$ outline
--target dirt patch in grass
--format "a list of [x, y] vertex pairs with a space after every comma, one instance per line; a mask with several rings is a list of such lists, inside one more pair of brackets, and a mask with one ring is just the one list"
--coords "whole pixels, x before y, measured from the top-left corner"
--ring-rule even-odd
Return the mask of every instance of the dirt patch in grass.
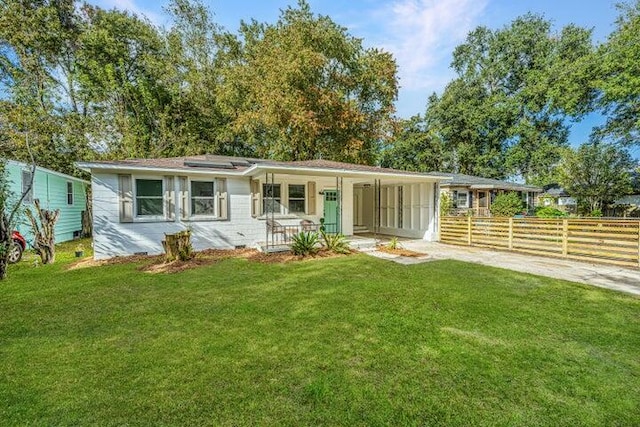
[[412, 251], [407, 249], [401, 248], [397, 248], [393, 249], [383, 245], [379, 245], [376, 249], [381, 252], [387, 253], [400, 256], [407, 257], [424, 257], [428, 254]]
[[327, 258], [337, 257], [349, 255], [354, 252], [350, 252], [347, 254], [340, 254], [324, 249], [307, 256], [296, 255], [289, 251], [282, 252], [268, 253], [257, 251], [247, 259], [252, 261], [264, 263], [283, 263], [310, 259]]
[[245, 258], [249, 259], [257, 251], [253, 249], [234, 249], [230, 250], [212, 249], [208, 249], [202, 251], [196, 252], [191, 260], [183, 261], [178, 260], [170, 262], [165, 262], [164, 256], [160, 256], [156, 261], [139, 266], [138, 270], [150, 273], [174, 273], [201, 266], [211, 265], [225, 259], [234, 258]]
[[252, 262], [267, 263], [283, 263], [313, 259], [344, 256], [349, 254], [339, 254], [326, 250], [321, 250], [314, 254], [305, 257], [296, 255], [289, 251], [273, 253], [260, 252], [254, 249], [235, 249], [231, 250], [209, 249], [195, 253], [192, 259], [185, 261], [179, 261], [165, 262], [164, 255], [138, 255], [123, 257], [116, 257], [105, 260], [95, 260], [88, 258], [72, 263], [68, 269], [72, 270], [91, 267], [110, 265], [118, 265], [132, 263], [139, 263], [138, 271], [152, 273], [175, 273], [197, 267], [211, 265], [225, 259], [234, 258], [243, 258]]
[[133, 255], [131, 256], [117, 256], [109, 259], [101, 260], [95, 260], [92, 258], [85, 258], [70, 264], [67, 270], [73, 270], [85, 268], [109, 265], [119, 265], [133, 263], [137, 263], [145, 261], [156, 262], [164, 260], [162, 255]]
[[185, 261], [179, 261], [165, 262], [164, 255], [144, 255], [120, 256], [104, 260], [94, 260], [90, 258], [85, 258], [69, 265], [68, 270], [73, 270], [92, 267], [111, 265], [119, 265], [133, 263], [141, 263], [137, 270], [150, 273], [175, 273], [196, 267], [214, 264], [222, 260], [232, 258], [243, 258], [253, 262], [266, 263], [284, 263], [312, 259], [338, 257], [352, 254], [337, 254], [328, 250], [320, 250], [313, 255], [305, 256], [296, 255], [289, 251], [273, 253], [267, 253], [245, 248], [228, 250], [220, 249], [209, 249], [197, 252], [192, 259]]

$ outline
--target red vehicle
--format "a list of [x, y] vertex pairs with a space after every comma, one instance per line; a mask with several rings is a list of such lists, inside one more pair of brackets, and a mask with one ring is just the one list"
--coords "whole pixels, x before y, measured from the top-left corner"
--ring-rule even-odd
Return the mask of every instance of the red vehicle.
[[20, 261], [23, 253], [26, 248], [26, 241], [24, 237], [17, 231], [12, 231], [12, 239], [13, 243], [9, 249], [8, 260], [9, 263], [16, 263]]

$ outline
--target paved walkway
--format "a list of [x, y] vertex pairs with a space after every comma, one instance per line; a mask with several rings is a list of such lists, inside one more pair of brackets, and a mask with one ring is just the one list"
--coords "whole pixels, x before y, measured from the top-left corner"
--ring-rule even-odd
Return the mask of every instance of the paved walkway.
[[407, 249], [428, 254], [430, 258], [419, 260], [423, 262], [435, 259], [452, 259], [502, 268], [581, 283], [633, 294], [640, 295], [640, 270], [606, 265], [535, 256], [503, 251], [498, 251], [482, 248], [450, 245], [420, 240], [407, 240], [400, 243]]

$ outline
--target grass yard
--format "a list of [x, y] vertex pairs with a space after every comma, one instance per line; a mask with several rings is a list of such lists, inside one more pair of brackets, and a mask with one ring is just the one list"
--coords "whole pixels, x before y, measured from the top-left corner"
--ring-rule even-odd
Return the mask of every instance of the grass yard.
[[267, 265], [243, 259], [231, 259], [174, 274], [151, 274], [138, 271], [135, 263], [66, 270], [72, 255], [60, 254], [57, 265], [37, 268], [28, 260], [10, 269], [10, 278], [0, 285], [0, 423], [6, 425], [517, 425], [605, 425], [640, 426], [640, 299], [610, 291], [461, 262], [441, 261], [406, 267], [363, 255]]

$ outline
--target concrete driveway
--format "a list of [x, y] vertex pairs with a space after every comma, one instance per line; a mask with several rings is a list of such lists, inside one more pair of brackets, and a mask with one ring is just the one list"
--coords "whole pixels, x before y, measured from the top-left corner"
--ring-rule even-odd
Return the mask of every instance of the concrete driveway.
[[408, 249], [428, 254], [434, 259], [451, 259], [475, 263], [560, 279], [596, 286], [637, 295], [640, 295], [640, 269], [634, 269], [545, 257], [473, 247], [449, 245], [421, 240], [406, 240], [401, 242], [402, 246]]

